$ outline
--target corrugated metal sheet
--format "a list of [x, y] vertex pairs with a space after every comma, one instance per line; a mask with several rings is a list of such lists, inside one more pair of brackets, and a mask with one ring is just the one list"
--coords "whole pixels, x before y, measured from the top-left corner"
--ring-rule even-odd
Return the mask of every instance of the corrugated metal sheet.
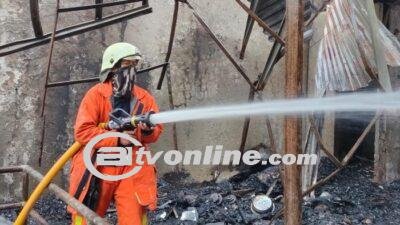
[[[255, 11], [258, 17], [259, 17], [267, 24], [276, 32], [278, 31], [284, 17], [285, 13], [286, 1], [282, 0], [250, 0], [251, 4], [255, 7]], [[304, 0], [305, 2], [305, 9], [304, 14], [305, 20], [309, 19], [312, 13], [312, 9], [310, 0]]]
[[[327, 7], [326, 18], [326, 22], [324, 30], [324, 36], [321, 41], [318, 56], [316, 80], [317, 92], [318, 96], [322, 95], [326, 90], [341, 91], [353, 91], [367, 86], [371, 80], [366, 71], [365, 66], [362, 60], [362, 53], [365, 55], [370, 66], [375, 74], [377, 70], [373, 52], [372, 41], [367, 21], [367, 16], [364, 3], [359, 0], [334, 0]], [[386, 28], [381, 22], [379, 25], [379, 36], [382, 41], [386, 60], [388, 65], [395, 66], [400, 66], [400, 45], [396, 38]], [[363, 52], [360, 52], [359, 43]]]
[[[271, 29], [277, 33], [277, 35], [281, 36], [283, 32], [283, 24], [285, 13], [286, 1], [282, 0], [250, 0], [250, 9], [256, 13], [258, 17], [262, 19]], [[262, 73], [259, 77], [261, 82], [258, 88], [265, 85], [268, 78], [272, 71], [274, 65], [280, 58], [280, 53], [282, 49], [282, 44], [275, 42], [268, 57], [267, 61]], [[240, 58], [243, 58], [245, 50], [251, 34], [254, 23], [254, 21], [249, 15], [247, 21], [247, 22], [242, 45], [241, 54]], [[305, 0], [305, 11], [304, 16], [306, 21], [310, 18], [313, 10], [310, 0]], [[312, 35], [312, 31], [306, 29], [305, 34], [305, 38], [310, 38]], [[272, 38], [272, 37], [268, 32], [264, 32]]]

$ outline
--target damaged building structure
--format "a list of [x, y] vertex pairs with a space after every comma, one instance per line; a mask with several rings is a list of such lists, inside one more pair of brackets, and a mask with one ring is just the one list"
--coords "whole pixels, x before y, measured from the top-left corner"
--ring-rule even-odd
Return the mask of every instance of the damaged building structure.
[[[0, 224], [7, 224], [21, 217], [21, 208], [29, 224], [70, 224], [70, 218], [65, 209], [68, 203], [94, 224], [114, 224], [117, 219], [114, 205], [109, 209], [106, 217], [102, 218], [66, 193], [69, 167], [65, 151], [74, 141], [73, 126], [77, 109], [85, 91], [98, 81], [100, 56], [107, 45], [119, 41], [133, 42], [144, 50], [145, 60], [138, 72], [138, 84], [154, 94], [163, 111], [210, 105], [301, 97], [318, 98], [368, 92], [389, 92], [398, 91], [400, 74], [400, 2], [395, 0], [249, 0], [198, 1], [192, 0], [156, 0], [82, 1], [18, 1], [4, 0], [0, 5], [0, 93], [0, 119], [3, 123], [0, 174]], [[232, 166], [158, 165], [158, 188], [159, 202], [157, 210], [150, 213], [149, 224], [400, 224], [400, 191], [399, 116], [396, 111], [356, 112], [334, 112], [308, 114], [294, 120], [289, 117], [273, 116], [262, 116], [224, 121], [188, 122], [166, 124], [166, 129], [160, 141], [152, 145], [152, 151], [171, 149], [182, 151], [189, 149], [202, 149], [211, 143], [224, 144], [224, 149], [257, 150], [266, 158], [274, 153], [318, 154], [318, 164], [298, 166], [246, 165]], [[48, 193], [41, 195], [46, 188]]]

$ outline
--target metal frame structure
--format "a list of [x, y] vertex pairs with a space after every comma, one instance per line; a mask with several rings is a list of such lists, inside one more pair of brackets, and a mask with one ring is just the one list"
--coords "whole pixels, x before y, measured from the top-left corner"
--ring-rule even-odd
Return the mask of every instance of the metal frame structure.
[[[55, 16], [58, 17], [59, 13], [92, 9], [96, 9], [96, 19], [92, 21], [82, 23], [57, 30], [51, 33], [43, 34], [42, 28], [39, 17], [38, 6], [37, 0], [30, 0], [30, 7], [33, 29], [36, 37], [21, 40], [5, 44], [0, 46], [0, 57], [49, 43], [52, 39], [53, 33], [55, 33], [54, 40], [60, 40], [75, 35], [90, 31], [126, 20], [150, 13], [152, 12], [152, 8], [148, 4], [147, 0], [122, 1], [110, 3], [105, 3], [85, 6], [66, 8], [58, 8]], [[107, 7], [125, 4], [138, 1], [142, 2], [142, 6], [131, 9], [104, 17], [100, 16], [103, 13], [100, 13], [103, 7]]]
[[[32, 22], [34, 31], [36, 37], [0, 46], [0, 57], [6, 55], [50, 42], [51, 45], [46, 76], [46, 82], [44, 86], [45, 92], [43, 97], [42, 114], [43, 116], [47, 88], [83, 83], [94, 82], [98, 81], [98, 77], [79, 80], [65, 81], [48, 83], [48, 76], [51, 63], [52, 51], [55, 41], [73, 35], [95, 29], [151, 12], [147, 0], [142, 0], [142, 6], [138, 8], [130, 10], [107, 17], [103, 17], [101, 8], [134, 2], [138, 2], [140, 0], [123, 0], [111, 3], [103, 3], [103, 0], [96, 0], [96, 4], [77, 7], [63, 8], [59, 8], [59, 4], [57, 4], [56, 16], [53, 33], [44, 35], [43, 34], [38, 15], [38, 9], [37, 0], [30, 0]], [[277, 32], [272, 29], [261, 19], [257, 16], [253, 3], [249, 8], [239, 0], [235, 0], [238, 4], [248, 15], [248, 25], [246, 28], [240, 58], [243, 59], [245, 49], [255, 20], [270, 36], [274, 37], [274, 42], [262, 74], [255, 81], [251, 81], [245, 70], [228, 51], [223, 44], [193, 7], [188, 0], [175, 0], [175, 4], [167, 53], [164, 63], [142, 70], [144, 72], [162, 67], [162, 72], [158, 82], [157, 89], [161, 89], [164, 78], [166, 77], [168, 89], [170, 108], [174, 108], [172, 92], [172, 85], [169, 70], [169, 65], [172, 51], [178, 17], [179, 7], [180, 3], [186, 4], [196, 19], [249, 85], [249, 101], [253, 101], [256, 97], [262, 100], [262, 92], [265, 88], [275, 65], [285, 54], [284, 48], [293, 38], [286, 40], [282, 37], [285, 18], [281, 23]], [[326, 183], [343, 169], [351, 160], [358, 148], [382, 113], [378, 111], [374, 117], [348, 152], [342, 161], [338, 160], [327, 148], [323, 143], [322, 137], [319, 131], [313, 116], [309, 116], [310, 130], [315, 136], [319, 147], [332, 162], [337, 166], [336, 170], [326, 177], [316, 182], [305, 191], [301, 193], [301, 197], [309, 194], [314, 190]], [[88, 9], [96, 9], [95, 21], [57, 30], [58, 13]], [[53, 183], [48, 187], [52, 191], [65, 202], [74, 206], [81, 214], [89, 216], [88, 219], [96, 224], [108, 224], [83, 205], [72, 198], [64, 191]], [[40, 180], [43, 176], [28, 166], [20, 166], [16, 167], [0, 168], [0, 173], [15, 172], [24, 172], [24, 197], [27, 196], [27, 183], [28, 175], [33, 176], [35, 180]], [[242, 138], [240, 144], [240, 151], [244, 151], [249, 128], [250, 118], [246, 118], [244, 122], [242, 133]], [[272, 151], [277, 152], [270, 121], [268, 117], [266, 119], [266, 126]], [[383, 90], [382, 86], [364, 56], [362, 54], [362, 59], [369, 74], [373, 81], [377, 83], [379, 88]], [[326, 1], [305, 23], [305, 26], [309, 26], [330, 1]], [[271, 220], [269, 224], [282, 215], [286, 206], [277, 212]], [[1, 208], [19, 207], [22, 203], [11, 203], [13, 204], [0, 205]], [[175, 148], [177, 149], [176, 127], [173, 123], [173, 135]], [[34, 210], [32, 215], [41, 221], [41, 218], [36, 216]], [[287, 184], [287, 178], [283, 177], [284, 181], [285, 185]], [[296, 222], [296, 217], [291, 219]], [[296, 200], [298, 204], [301, 199]]]
[[[65, 191], [61, 188], [55, 184], [51, 183], [47, 188], [61, 200], [71, 206], [87, 219], [91, 223], [99, 225], [111, 225], [108, 221], [103, 218], [99, 216], [93, 211], [83, 204], [76, 199], [72, 197]], [[0, 209], [21, 208], [24, 204], [24, 202], [28, 198], [29, 194], [29, 178], [31, 177], [38, 182], [43, 179], [43, 175], [29, 166], [27, 165], [22, 165], [18, 166], [0, 167], [0, 174], [11, 173], [23, 173], [23, 192], [22, 190], [24, 200], [21, 202], [2, 204], [0, 205]], [[43, 225], [48, 225], [47, 221], [35, 210], [31, 210], [30, 215], [35, 221]]]

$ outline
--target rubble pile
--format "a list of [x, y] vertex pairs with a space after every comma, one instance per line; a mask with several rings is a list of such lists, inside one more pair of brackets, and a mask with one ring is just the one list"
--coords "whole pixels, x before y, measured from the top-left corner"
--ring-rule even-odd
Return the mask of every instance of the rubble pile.
[[[156, 211], [149, 213], [150, 225], [192, 225], [196, 224], [203, 225], [237, 225], [241, 224], [256, 225], [266, 225], [273, 215], [282, 208], [282, 187], [278, 167], [256, 167], [239, 169], [241, 172], [227, 180], [217, 180], [213, 182], [196, 183], [186, 173], [171, 173], [159, 179], [159, 206]], [[310, 198], [303, 202], [303, 224], [308, 225], [396, 225], [400, 224], [400, 181], [396, 181], [381, 186], [372, 182], [373, 168], [372, 162], [353, 161], [334, 178], [315, 192], [315, 198]], [[65, 204], [52, 195], [48, 195], [38, 201], [35, 207], [36, 211], [46, 219], [51, 225], [63, 225], [70, 224], [70, 217], [67, 213]], [[334, 170], [335, 166], [326, 159], [323, 159], [320, 164], [319, 173], [320, 178], [325, 177]], [[0, 216], [12, 221], [17, 217], [18, 209], [8, 209], [0, 211]], [[113, 224], [117, 224], [115, 208], [113, 204], [107, 214], [107, 219]], [[261, 214], [259, 210], [268, 205], [265, 197], [268, 191], [273, 205]], [[273, 221], [272, 225], [283, 225], [282, 218]], [[27, 225], [34, 225], [38, 224], [30, 218]], [[254, 205], [256, 199], [264, 200]]]
[[[250, 168], [234, 176], [228, 180], [223, 181], [182, 184], [171, 184], [164, 179], [160, 179], [159, 186], [159, 208], [151, 214], [152, 224], [215, 224], [224, 223], [231, 224], [251, 224], [256, 221], [266, 220], [271, 218], [277, 207], [281, 206], [278, 200], [282, 198], [282, 187], [280, 182], [277, 182], [279, 178], [279, 171], [278, 167]], [[269, 196], [274, 203], [274, 208], [264, 213], [257, 213], [252, 211], [251, 207], [254, 197], [265, 194], [271, 185], [275, 185], [274, 186]], [[191, 215], [188, 219], [187, 213]], [[175, 174], [176, 178], [180, 174]]]
[[[216, 182], [190, 183], [182, 185], [169, 183], [164, 179], [160, 179], [160, 202], [161, 208], [151, 214], [151, 225], [171, 224], [201, 224], [214, 225], [247, 224], [251, 225], [268, 224], [273, 215], [282, 208], [282, 197], [283, 190], [278, 167], [263, 168], [251, 168], [236, 175], [225, 181]], [[383, 185], [379, 185], [372, 182], [373, 174], [373, 163], [355, 160], [326, 184], [316, 190], [314, 198], [309, 198], [303, 202], [303, 224], [312, 225], [365, 225], [376, 224], [381, 225], [400, 224], [400, 181], [396, 181]], [[267, 194], [269, 187], [273, 187], [269, 196], [273, 202], [274, 206], [268, 213], [260, 214], [251, 209], [253, 200], [261, 194]], [[328, 159], [322, 158], [319, 170], [319, 177], [324, 178], [337, 168]], [[192, 211], [196, 208], [197, 220], [181, 220], [181, 214], [186, 211]], [[278, 225], [283, 225], [282, 218], [276, 220], [271, 224]], [[174, 177], [173, 182], [179, 181], [179, 173], [167, 177]], [[186, 180], [189, 178], [181, 178]]]

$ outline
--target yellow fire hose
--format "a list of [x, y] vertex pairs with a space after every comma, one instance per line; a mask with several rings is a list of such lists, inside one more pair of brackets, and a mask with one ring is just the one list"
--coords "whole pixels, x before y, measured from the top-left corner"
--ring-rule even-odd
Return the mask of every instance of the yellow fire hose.
[[[24, 225], [25, 222], [29, 213], [35, 204], [52, 180], [63, 167], [67, 161], [75, 155], [79, 150], [82, 145], [76, 141], [57, 161], [51, 168], [44, 177], [42, 181], [39, 183], [26, 202], [14, 223], [14, 225]], [[98, 126], [105, 129], [106, 123], [102, 123]]]

